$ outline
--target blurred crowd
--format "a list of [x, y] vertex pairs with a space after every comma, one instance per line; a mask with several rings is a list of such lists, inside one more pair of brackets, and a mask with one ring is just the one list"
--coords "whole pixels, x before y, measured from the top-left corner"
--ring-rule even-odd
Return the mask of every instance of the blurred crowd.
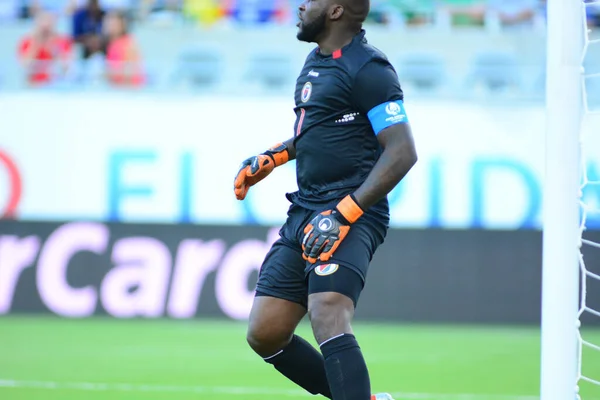
[[[545, 0], [372, 0], [370, 22], [389, 25], [403, 24], [413, 26], [444, 23], [447, 18], [452, 26], [484, 25], [489, 18], [497, 18], [500, 25], [509, 26], [534, 24], [536, 20], [545, 17]], [[294, 24], [296, 9], [302, 0], [100, 0], [99, 7], [106, 12], [117, 10], [124, 12], [130, 19], [141, 20], [167, 18], [188, 20], [207, 26], [225, 21], [243, 24]], [[88, 7], [87, 0], [0, 0], [0, 20], [32, 19], [41, 10], [50, 11], [61, 16], [72, 16], [77, 14], [80, 9]], [[600, 25], [600, 7], [596, 4], [589, 7], [588, 11], [590, 23], [596, 26]], [[592, 4], [592, 0], [584, 0]]]
[[[120, 86], [142, 86], [145, 80], [140, 51], [130, 28], [132, 23], [142, 24], [160, 21], [164, 23], [176, 21], [210, 27], [222, 24], [259, 25], [263, 24], [294, 25], [299, 0], [0, 0], [0, 23], [11, 21], [27, 21], [32, 24], [29, 33], [22, 38], [17, 49], [18, 58], [26, 73], [29, 84], [34, 85], [46, 84], [56, 77], [71, 74], [73, 61], [82, 60], [89, 65], [99, 65], [107, 82]], [[426, 26], [443, 26], [459, 29], [463, 27], [479, 27], [499, 29], [528, 29], [545, 26], [545, 0], [372, 0], [368, 23], [390, 26], [419, 27]], [[588, 7], [588, 22], [591, 27], [600, 26], [600, 5], [594, 4]]]
[[28, 82], [32, 85], [43, 85], [73, 73], [74, 60], [78, 59], [90, 64], [96, 63], [101, 66], [105, 79], [111, 84], [125, 86], [138, 86], [143, 84], [144, 79], [138, 47], [128, 28], [129, 20], [126, 9], [104, 9], [98, 0], [90, 0], [82, 7], [74, 7], [72, 2], [63, 10], [70, 13], [71, 23], [70, 34], [61, 33], [57, 28], [58, 15], [55, 10], [43, 8], [38, 1], [29, 12], [33, 19], [32, 30], [21, 39], [17, 49], [19, 60], [26, 72]]

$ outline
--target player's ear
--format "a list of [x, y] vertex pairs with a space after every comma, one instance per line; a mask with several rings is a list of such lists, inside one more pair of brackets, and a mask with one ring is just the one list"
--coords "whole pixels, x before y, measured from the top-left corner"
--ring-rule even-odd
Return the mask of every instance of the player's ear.
[[339, 20], [342, 16], [344, 12], [344, 8], [343, 5], [338, 4], [334, 4], [330, 9], [329, 16], [331, 20]]

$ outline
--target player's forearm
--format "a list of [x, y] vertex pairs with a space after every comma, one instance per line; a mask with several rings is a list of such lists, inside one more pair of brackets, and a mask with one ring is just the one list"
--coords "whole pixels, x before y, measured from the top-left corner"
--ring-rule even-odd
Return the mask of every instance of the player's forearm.
[[385, 149], [369, 175], [365, 181], [355, 192], [354, 196], [360, 207], [364, 210], [366, 210], [383, 198], [404, 178], [417, 161], [417, 155], [413, 142], [408, 140], [396, 143], [390, 143]]
[[288, 156], [290, 161], [295, 159], [296, 157], [296, 152], [294, 144], [294, 138], [292, 137], [284, 142], [288, 152]]
[[234, 192], [238, 200], [244, 200], [250, 187], [265, 179], [275, 168], [283, 165], [289, 161], [295, 158], [296, 154], [293, 138], [286, 141], [277, 143], [262, 153], [246, 159], [242, 163], [234, 181]]

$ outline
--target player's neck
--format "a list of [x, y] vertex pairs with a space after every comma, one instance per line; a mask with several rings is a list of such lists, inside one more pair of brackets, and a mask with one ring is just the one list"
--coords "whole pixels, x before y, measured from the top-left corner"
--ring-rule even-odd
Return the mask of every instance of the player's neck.
[[324, 55], [328, 55], [332, 54], [335, 50], [341, 49], [351, 43], [353, 39], [357, 33], [349, 31], [340, 31], [338, 32], [332, 32], [324, 39], [318, 42], [319, 48], [320, 53]]

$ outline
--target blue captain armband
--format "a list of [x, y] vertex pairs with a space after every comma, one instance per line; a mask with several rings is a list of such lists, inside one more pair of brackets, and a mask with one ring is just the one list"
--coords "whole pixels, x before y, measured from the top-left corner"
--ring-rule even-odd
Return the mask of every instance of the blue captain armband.
[[397, 100], [395, 101], [390, 101], [379, 105], [370, 110], [367, 115], [370, 121], [376, 135], [381, 131], [390, 126], [401, 123], [407, 123], [408, 121], [402, 100]]

